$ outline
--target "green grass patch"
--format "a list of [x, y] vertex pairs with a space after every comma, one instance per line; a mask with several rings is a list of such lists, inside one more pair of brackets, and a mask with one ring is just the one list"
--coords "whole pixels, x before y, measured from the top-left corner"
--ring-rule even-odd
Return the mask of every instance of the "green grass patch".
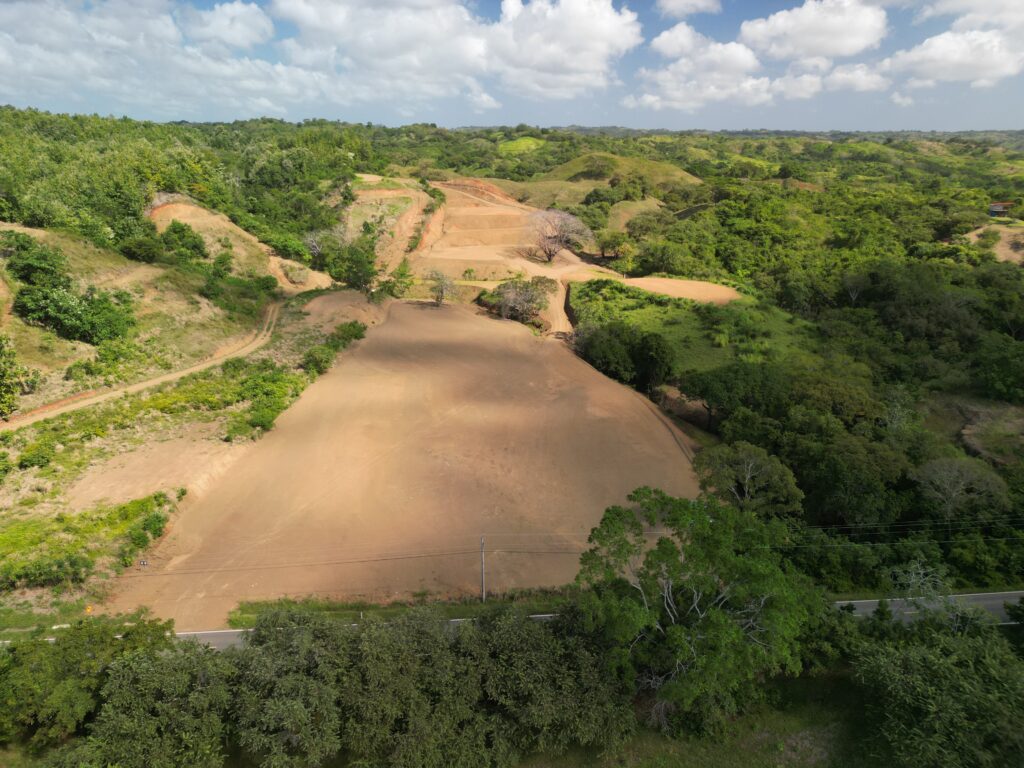
[[746, 297], [722, 307], [664, 296], [609, 280], [593, 280], [571, 286], [570, 304], [578, 324], [602, 325], [617, 321], [623, 321], [645, 332], [656, 332], [665, 338], [673, 352], [673, 374], [688, 370], [703, 371], [715, 369], [736, 360], [756, 361], [807, 354], [815, 345], [812, 326], [781, 310]]
[[504, 141], [498, 144], [497, 150], [500, 155], [519, 155], [529, 153], [537, 150], [546, 145], [547, 141], [533, 137], [525, 136], [512, 140]]
[[863, 712], [864, 702], [851, 681], [842, 675], [778, 681], [772, 688], [771, 703], [754, 712], [739, 717], [722, 732], [707, 736], [674, 740], [654, 731], [642, 730], [620, 750], [603, 756], [579, 749], [560, 756], [535, 756], [520, 764], [525, 768], [781, 768], [878, 768], [891, 764], [873, 754], [879, 749], [867, 738]]
[[0, 589], [7, 590], [24, 587], [47, 587], [82, 583], [92, 574], [98, 565], [112, 558], [114, 563], [122, 567], [130, 565], [136, 555], [162, 534], [173, 505], [165, 494], [160, 493], [116, 506], [103, 506], [77, 514], [60, 514], [50, 517], [25, 515], [5, 517], [0, 523]]
[[428, 605], [444, 619], [466, 619], [478, 617], [488, 611], [511, 606], [530, 614], [555, 613], [576, 593], [573, 587], [559, 589], [546, 589], [524, 590], [491, 596], [482, 604], [478, 598], [441, 601], [428, 599], [426, 595], [413, 601], [378, 604], [362, 602], [349, 602], [315, 598], [297, 600], [289, 599], [243, 602], [229, 614], [228, 623], [230, 627], [238, 629], [252, 628], [260, 615], [269, 611], [285, 608], [310, 613], [325, 614], [344, 622], [357, 623], [369, 617], [388, 619], [396, 618], [417, 607]]

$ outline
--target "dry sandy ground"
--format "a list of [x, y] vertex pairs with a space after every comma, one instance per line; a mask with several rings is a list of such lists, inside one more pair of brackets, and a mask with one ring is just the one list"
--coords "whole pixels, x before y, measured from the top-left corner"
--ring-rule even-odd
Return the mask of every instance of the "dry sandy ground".
[[[188, 426], [187, 432], [108, 459], [89, 468], [66, 492], [68, 506], [74, 511], [84, 510], [101, 503], [121, 503], [163, 490], [172, 494], [180, 488], [186, 488], [191, 498], [200, 497], [252, 445], [226, 443], [220, 438], [224, 430], [215, 424], [197, 424]], [[306, 306], [304, 323], [327, 333], [343, 320], [358, 320], [371, 327], [384, 319], [387, 311], [383, 306], [369, 303], [361, 294], [353, 291], [328, 293], [310, 301]]]
[[[378, 241], [376, 251], [379, 265], [389, 272], [396, 267], [406, 255], [406, 249], [417, 226], [422, 219], [425, 206], [430, 202], [429, 196], [410, 182], [410, 186], [394, 189], [360, 189], [356, 191], [356, 198], [361, 203], [373, 203], [383, 206], [386, 201], [405, 199], [411, 201], [393, 221], [389, 221], [387, 228]], [[362, 180], [372, 183], [382, 179], [366, 174], [361, 174]]]
[[[566, 292], [565, 283], [601, 278], [622, 280], [620, 275], [605, 268], [586, 264], [569, 251], [563, 251], [550, 265], [522, 257], [521, 248], [534, 242], [529, 216], [536, 210], [519, 203], [497, 188], [479, 180], [461, 180], [439, 184], [447, 196], [440, 236], [428, 247], [417, 252], [413, 261], [414, 270], [422, 275], [435, 269], [457, 278], [467, 276], [466, 270], [471, 269], [473, 279], [501, 280], [520, 272], [551, 277], [560, 283], [542, 317], [551, 325], [550, 333], [565, 333], [573, 330], [564, 310]], [[738, 299], [741, 295], [734, 288], [703, 281], [645, 277], [624, 280], [629, 285], [678, 298], [721, 304]]]
[[1000, 238], [993, 249], [998, 260], [1011, 263], [1024, 264], [1024, 226], [989, 225], [969, 233], [968, 238], [974, 243], [986, 229], [994, 229], [1000, 234]]
[[741, 294], [732, 287], [703, 281], [668, 278], [644, 277], [642, 278], [630, 278], [623, 281], [628, 285], [677, 298], [691, 299], [695, 301], [722, 305], [741, 298]]
[[679, 495], [696, 495], [698, 487], [679, 434], [635, 392], [600, 375], [556, 341], [536, 337], [522, 325], [481, 316], [467, 308], [393, 303], [388, 318], [354, 346], [278, 420], [277, 428], [251, 447], [204, 493], [190, 494], [170, 534], [149, 558], [150, 568], [122, 576], [108, 609], [127, 610], [146, 604], [184, 630], [217, 628], [239, 600], [308, 594], [389, 599], [421, 590], [445, 594], [473, 593], [479, 586], [479, 538], [486, 534], [489, 589], [563, 584], [573, 578], [586, 536], [607, 505], [621, 502], [633, 488], [648, 483]]
[[77, 512], [87, 510], [101, 504], [121, 504], [162, 490], [173, 497], [178, 488], [185, 488], [191, 493], [202, 495], [252, 444], [230, 444], [219, 437], [224, 432], [215, 425], [202, 425], [191, 430], [189, 435], [147, 445], [133, 452], [113, 457], [93, 467], [68, 489], [66, 495], [70, 511]]

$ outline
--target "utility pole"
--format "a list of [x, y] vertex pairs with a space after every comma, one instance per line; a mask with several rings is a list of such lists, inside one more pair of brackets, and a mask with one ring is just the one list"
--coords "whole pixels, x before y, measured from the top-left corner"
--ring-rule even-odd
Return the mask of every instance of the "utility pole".
[[486, 578], [485, 555], [485, 537], [481, 534], [480, 541], [480, 576], [481, 580], [480, 584], [481, 594], [481, 602], [486, 602]]

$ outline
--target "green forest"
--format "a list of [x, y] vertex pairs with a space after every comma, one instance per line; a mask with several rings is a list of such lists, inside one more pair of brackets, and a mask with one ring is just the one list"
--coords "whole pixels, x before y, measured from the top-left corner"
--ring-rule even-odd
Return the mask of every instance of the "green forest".
[[[0, 742], [18, 747], [9, 759], [56, 766], [510, 766], [545, 755], [606, 760], [652, 731], [698, 745], [719, 739], [757, 712], [784, 708], [786, 677], [837, 686], [859, 704], [836, 715], [856, 732], [824, 762], [767, 762], [763, 765], [1010, 766], [1024, 759], [1024, 650], [1020, 634], [943, 599], [949, 592], [1021, 588], [1024, 571], [1024, 134], [824, 134], [542, 129], [527, 126], [462, 129], [261, 119], [227, 124], [162, 124], [0, 107], [0, 220], [75, 236], [139, 262], [172, 265], [214, 303], [254, 314], [275, 283], [229, 275], [186, 224], [158, 233], [145, 214], [157, 193], [180, 193], [226, 216], [279, 254], [363, 290], [375, 280], [373, 226], [348, 243], [322, 237], [352, 201], [356, 172], [419, 178], [438, 209], [445, 197], [428, 183], [460, 176], [486, 179], [528, 205], [563, 209], [594, 233], [581, 256], [626, 276], [704, 280], [734, 287], [743, 297], [722, 307], [654, 294], [610, 279], [571, 285], [572, 349], [593, 366], [680, 415], [682, 428], [703, 446], [694, 462], [704, 492], [699, 500], [676, 499], [645, 487], [606, 512], [581, 560], [578, 581], [554, 622], [534, 622], [515, 610], [491, 610], [452, 631], [429, 609], [353, 628], [317, 612], [289, 609], [263, 614], [243, 648], [223, 653], [167, 639], [168, 626], [150, 620], [92, 619], [0, 649]], [[0, 258], [16, 316], [63, 338], [110, 350], [138, 324], [132, 296], [75, 282], [60, 249], [13, 232], [0, 235]], [[238, 416], [241, 433], [269, 427], [295, 395], [294, 373], [268, 367], [225, 371], [237, 388], [281, 389]], [[919, 620], [903, 624], [885, 608], [863, 621], [831, 606], [838, 597], [925, 595]], [[0, 335], [0, 414], [9, 415], [33, 386], [33, 374], [10, 341]], [[315, 377], [363, 329], [341, 329], [307, 353], [300, 366]], [[143, 546], [163, 529], [163, 499], [124, 518]], [[381, 287], [398, 294], [412, 282], [403, 271]], [[992, 201], [1012, 201], [1008, 216], [989, 216]], [[0, 487], [12, 464], [0, 451]]]

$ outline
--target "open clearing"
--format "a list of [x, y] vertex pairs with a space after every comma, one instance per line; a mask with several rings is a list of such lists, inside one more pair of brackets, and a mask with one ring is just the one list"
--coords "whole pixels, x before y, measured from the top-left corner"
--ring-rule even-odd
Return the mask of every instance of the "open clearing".
[[564, 283], [603, 278], [618, 280], [635, 287], [673, 297], [722, 304], [741, 298], [741, 294], [731, 287], [703, 281], [651, 277], [623, 279], [619, 274], [605, 268], [587, 264], [574, 254], [564, 251], [550, 264], [523, 257], [521, 248], [534, 242], [530, 221], [534, 209], [519, 203], [502, 190], [488, 183], [477, 180], [459, 180], [439, 184], [447, 196], [441, 235], [431, 246], [417, 254], [412, 266], [420, 275], [435, 269], [456, 278], [462, 277], [480, 280], [501, 280], [520, 272], [530, 276], [539, 275], [550, 277], [562, 283], [558, 293], [551, 298], [549, 311], [544, 314], [554, 332], [571, 330], [562, 308], [565, 297]]
[[999, 261], [1024, 264], [1024, 223], [1019, 222], [1014, 225], [996, 224], [982, 227], [968, 234], [968, 238], [976, 243], [981, 234], [988, 230], [993, 230], [999, 234], [999, 239], [992, 248]]
[[[149, 605], [158, 616], [173, 618], [181, 630], [219, 627], [239, 601], [310, 595], [385, 601], [423, 592], [459, 597], [479, 591], [481, 534], [486, 537], [488, 590], [560, 585], [573, 579], [588, 534], [608, 505], [622, 503], [633, 488], [648, 484], [678, 495], [695, 496], [699, 489], [690, 462], [693, 446], [648, 400], [590, 368], [563, 344], [516, 323], [493, 319], [467, 307], [394, 302], [382, 308], [345, 294], [327, 294], [308, 304], [309, 322], [327, 329], [343, 317], [377, 325], [328, 373], [311, 385], [266, 437], [221, 462], [200, 445], [195, 450], [216, 466], [216, 483], [198, 475], [169, 535], [150, 556], [147, 569], [129, 571], [118, 582], [108, 609], [122, 611]], [[422, 276], [435, 269], [487, 285], [518, 273], [554, 277], [559, 287], [544, 315], [553, 334], [572, 330], [564, 309], [568, 283], [602, 277], [622, 280], [612, 271], [587, 264], [566, 250], [549, 264], [524, 257], [521, 247], [531, 243], [530, 208], [479, 179], [441, 183], [448, 201], [431, 221], [424, 244], [409, 256], [414, 272]], [[740, 297], [734, 289], [706, 282], [641, 277], [628, 284], [673, 296], [723, 303]], [[172, 449], [163, 447], [108, 467], [133, 479]], [[362, 190], [359, 196], [372, 205], [416, 190]], [[75, 491], [91, 501], [102, 491], [85, 482]], [[421, 213], [422, 198], [411, 209]]]
[[466, 308], [393, 303], [387, 319], [353, 347], [280, 418], [276, 429], [250, 448], [207, 490], [189, 495], [170, 533], [149, 558], [150, 568], [126, 573], [109, 607], [115, 611], [150, 605], [157, 615], [174, 618], [180, 630], [222, 627], [229, 610], [242, 600], [316, 594], [350, 598], [391, 599], [422, 590], [455, 596], [479, 589], [479, 537], [487, 534], [489, 590], [561, 584], [573, 579], [586, 536], [608, 505], [621, 502], [632, 488], [649, 483], [681, 496], [699, 491], [679, 434], [642, 397], [596, 372], [556, 341], [536, 337], [520, 324], [483, 317]]

